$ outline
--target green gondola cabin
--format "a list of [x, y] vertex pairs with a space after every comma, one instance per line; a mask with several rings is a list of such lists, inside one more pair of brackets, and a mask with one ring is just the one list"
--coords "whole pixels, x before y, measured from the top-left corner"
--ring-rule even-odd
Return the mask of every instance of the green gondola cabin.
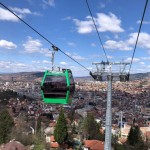
[[41, 86], [41, 90], [42, 96], [44, 103], [55, 104], [70, 104], [72, 100], [73, 94], [75, 89], [75, 85], [71, 70], [69, 69], [62, 69], [62, 71], [46, 71], [42, 80]]

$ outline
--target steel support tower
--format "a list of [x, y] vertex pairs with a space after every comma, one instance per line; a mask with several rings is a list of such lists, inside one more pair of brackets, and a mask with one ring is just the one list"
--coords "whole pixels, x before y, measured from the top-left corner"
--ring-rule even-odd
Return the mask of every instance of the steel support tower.
[[[93, 73], [91, 71], [90, 74], [94, 79], [94, 80], [99, 81], [106, 81], [107, 79], [107, 100], [106, 115], [105, 132], [105, 141], [104, 150], [111, 150], [111, 139], [112, 135], [111, 131], [112, 127], [112, 82], [113, 80], [118, 81], [125, 82], [129, 80], [129, 73], [127, 73], [125, 72], [127, 64], [128, 65], [130, 64], [128, 63], [123, 63], [125, 62], [120, 63], [106, 62], [101, 62], [99, 63], [92, 63], [97, 66], [96, 67], [97, 71]], [[117, 70], [113, 71], [113, 66], [115, 66], [119, 67], [119, 70]]]

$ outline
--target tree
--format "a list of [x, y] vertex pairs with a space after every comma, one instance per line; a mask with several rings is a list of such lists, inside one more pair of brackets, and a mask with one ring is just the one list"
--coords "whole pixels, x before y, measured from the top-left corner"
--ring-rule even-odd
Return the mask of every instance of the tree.
[[131, 127], [129, 132], [127, 140], [130, 146], [131, 144], [133, 147], [134, 143], [134, 131], [133, 127]]
[[25, 144], [25, 146], [34, 144], [35, 138], [35, 136], [29, 133], [31, 129], [27, 125], [22, 119], [19, 119], [16, 126], [14, 127], [13, 128], [11, 133], [10, 136], [11, 139], [16, 139], [14, 140], [21, 142], [24, 146]]
[[9, 89], [5, 91], [0, 91], [0, 96], [2, 100], [6, 99], [15, 98], [17, 97], [17, 93], [12, 91], [13, 90], [9, 90]]
[[62, 109], [61, 109], [58, 120], [57, 119], [57, 123], [54, 131], [54, 135], [55, 139], [59, 144], [60, 146], [67, 141], [68, 136], [66, 119], [64, 113]]
[[104, 138], [102, 134], [101, 132], [100, 134], [100, 126], [95, 120], [93, 115], [92, 114], [88, 114], [86, 118], [85, 117], [84, 126], [84, 130], [83, 128], [84, 132], [83, 130], [85, 136], [86, 136], [87, 139], [92, 140], [104, 140]]
[[69, 118], [72, 123], [75, 117], [75, 110], [72, 108], [68, 115], [68, 119]]
[[12, 118], [7, 110], [2, 110], [0, 113], [0, 144], [5, 143], [8, 139], [8, 135], [9, 135], [14, 124], [14, 123]]
[[113, 149], [117, 150], [116, 146], [117, 147], [118, 140], [118, 136], [112, 134], [112, 136], [111, 145], [115, 148]]
[[41, 121], [42, 121], [40, 117], [38, 117], [37, 122], [37, 126], [36, 130], [38, 135], [41, 136]]
[[71, 133], [73, 134], [77, 134], [75, 122], [74, 124], [73, 122], [72, 129]]
[[141, 132], [138, 126], [136, 125], [135, 125], [131, 127], [127, 140], [127, 143], [132, 146], [135, 148], [133, 149], [140, 150], [145, 150], [146, 148], [146, 147], [142, 138]]
[[125, 150], [125, 149], [124, 145], [123, 145], [116, 143], [115, 148], [114, 146], [114, 150]]
[[41, 150], [45, 149], [45, 143], [44, 145], [43, 141], [39, 140], [36, 140], [34, 146], [33, 150]]

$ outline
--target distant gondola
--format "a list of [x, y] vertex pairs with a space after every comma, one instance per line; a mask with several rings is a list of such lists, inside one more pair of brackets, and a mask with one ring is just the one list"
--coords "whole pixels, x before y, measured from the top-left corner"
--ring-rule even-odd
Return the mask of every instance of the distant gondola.
[[72, 73], [70, 69], [62, 69], [62, 71], [46, 71], [42, 80], [41, 87], [42, 96], [44, 101], [44, 103], [57, 104], [66, 104], [71, 103], [72, 98], [75, 90], [75, 85]]

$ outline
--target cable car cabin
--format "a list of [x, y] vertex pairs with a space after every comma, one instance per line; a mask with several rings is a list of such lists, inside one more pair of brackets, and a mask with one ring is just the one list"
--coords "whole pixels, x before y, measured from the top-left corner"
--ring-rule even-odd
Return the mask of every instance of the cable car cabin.
[[71, 103], [72, 98], [75, 90], [75, 86], [74, 81], [71, 70], [67, 69], [62, 69], [62, 71], [46, 71], [42, 80], [41, 87], [42, 96], [44, 101], [44, 103], [59, 104], [66, 104]]
[[129, 81], [129, 74], [125, 74], [123, 75], [124, 74], [120, 75], [120, 82], [124, 82]]
[[98, 81], [102, 81], [102, 75], [93, 74], [91, 71], [90, 74], [93, 78], [94, 80]]

